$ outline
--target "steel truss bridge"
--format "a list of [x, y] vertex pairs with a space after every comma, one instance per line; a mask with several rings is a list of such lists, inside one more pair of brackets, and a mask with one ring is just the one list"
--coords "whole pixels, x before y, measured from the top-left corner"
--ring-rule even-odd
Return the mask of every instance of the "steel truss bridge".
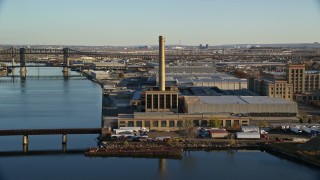
[[[12, 48], [14, 47], [4, 50], [0, 50], [0, 55], [9, 55], [13, 56], [16, 55], [22, 56], [30, 54], [35, 55], [39, 54], [54, 55], [62, 55], [66, 58], [73, 56], [86, 56], [93, 57], [98, 59], [107, 58], [120, 58], [127, 59], [134, 58], [143, 59], [147, 60], [158, 59], [158, 54], [138, 53], [130, 52], [132, 53], [122, 53], [102, 52], [86, 51], [82, 51], [74, 50], [69, 48], [57, 49], [41, 49], [19, 48]], [[199, 53], [193, 54], [187, 53], [189, 54], [174, 54], [166, 53], [166, 59], [169, 60], [192, 59], [202, 59], [209, 58], [216, 59], [237, 58], [271, 58], [278, 57], [291, 59], [292, 58], [307, 58], [305, 59], [319, 58], [320, 54], [302, 54], [284, 55], [280, 55], [268, 53], [259, 54], [249, 53], [243, 54], [245, 53], [225, 54], [207, 54], [209, 53], [203, 54]]]

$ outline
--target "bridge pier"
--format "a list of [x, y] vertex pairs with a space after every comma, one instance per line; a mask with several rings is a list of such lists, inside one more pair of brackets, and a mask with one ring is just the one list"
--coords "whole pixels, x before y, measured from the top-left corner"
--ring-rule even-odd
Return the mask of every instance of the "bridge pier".
[[67, 144], [62, 144], [62, 149], [63, 153], [66, 153], [67, 151]]
[[23, 152], [24, 154], [28, 153], [28, 144], [24, 144], [23, 147]]
[[62, 73], [63, 71], [63, 77], [66, 79], [70, 78], [69, 77], [69, 71], [68, 67], [63, 67]]
[[26, 74], [27, 72], [25, 62], [25, 50], [26, 52], [25, 48], [20, 48], [20, 76], [22, 80], [25, 80], [26, 78]]
[[66, 144], [67, 142], [67, 136], [68, 135], [64, 134], [62, 136], [62, 144]]
[[29, 143], [28, 139], [28, 135], [23, 135], [23, 145], [28, 145], [28, 141]]
[[63, 68], [62, 73], [63, 71], [63, 76], [64, 78], [68, 78], [69, 74], [69, 58], [68, 60], [69, 54], [69, 50], [68, 48], [64, 48], [63, 51], [64, 58], [63, 61]]

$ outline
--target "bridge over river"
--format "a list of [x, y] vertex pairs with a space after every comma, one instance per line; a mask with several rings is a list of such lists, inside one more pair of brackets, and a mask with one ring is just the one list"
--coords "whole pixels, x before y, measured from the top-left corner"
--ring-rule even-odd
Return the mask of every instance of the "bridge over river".
[[67, 143], [67, 134], [101, 134], [102, 130], [101, 128], [65, 128], [61, 129], [26, 129], [6, 130], [0, 130], [0, 136], [13, 136], [22, 135], [23, 137], [23, 144], [26, 145], [27, 145], [29, 141], [28, 138], [29, 135], [62, 135], [62, 143], [65, 144]]

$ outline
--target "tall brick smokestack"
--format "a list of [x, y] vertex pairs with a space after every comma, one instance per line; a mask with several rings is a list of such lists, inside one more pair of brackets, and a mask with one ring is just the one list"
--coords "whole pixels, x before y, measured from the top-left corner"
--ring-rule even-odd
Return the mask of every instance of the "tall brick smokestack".
[[163, 36], [159, 36], [159, 90], [161, 91], [165, 91], [165, 38]]

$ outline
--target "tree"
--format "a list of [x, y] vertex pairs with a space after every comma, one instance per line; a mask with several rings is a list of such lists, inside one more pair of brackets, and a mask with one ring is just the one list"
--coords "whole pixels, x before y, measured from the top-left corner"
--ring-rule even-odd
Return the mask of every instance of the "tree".
[[262, 121], [258, 123], [258, 126], [263, 128], [268, 127], [269, 127], [269, 125], [266, 121]]
[[120, 72], [122, 73], [119, 73], [119, 78], [124, 78], [124, 73]]
[[191, 138], [193, 138], [197, 136], [197, 130], [194, 126], [194, 124], [192, 120], [185, 120], [182, 127], [181, 128], [180, 133], [181, 135], [185, 135]]

